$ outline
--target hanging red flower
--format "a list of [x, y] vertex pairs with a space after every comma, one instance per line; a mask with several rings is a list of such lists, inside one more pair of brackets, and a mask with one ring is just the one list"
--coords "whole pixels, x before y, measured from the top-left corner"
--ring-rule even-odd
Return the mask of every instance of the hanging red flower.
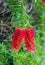
[[17, 43], [17, 40], [20, 34], [20, 28], [17, 28], [14, 33], [12, 43], [12, 50], [16, 49], [15, 48], [15, 43]]
[[14, 36], [12, 42], [12, 50], [17, 50], [17, 52], [20, 48], [21, 43], [25, 35], [25, 30], [19, 28], [18, 27], [14, 33]]
[[26, 47], [28, 51], [35, 51], [35, 37], [34, 39], [35, 35], [34, 29], [27, 29], [26, 31], [25, 42]]
[[42, 2], [45, 6], [45, 0], [42, 0]]
[[25, 44], [27, 51], [35, 51], [35, 40], [34, 35], [35, 37], [34, 29], [28, 29], [24, 30], [19, 28], [18, 27], [14, 33], [13, 39], [12, 42], [12, 50], [18, 50], [16, 51], [20, 50], [20, 46], [23, 39], [25, 40]]

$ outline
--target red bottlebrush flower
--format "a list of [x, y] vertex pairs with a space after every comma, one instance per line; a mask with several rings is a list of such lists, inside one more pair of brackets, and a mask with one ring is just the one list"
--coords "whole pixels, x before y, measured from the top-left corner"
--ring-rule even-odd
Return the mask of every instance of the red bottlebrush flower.
[[17, 50], [17, 52], [20, 48], [21, 43], [25, 35], [25, 31], [21, 29], [17, 29], [15, 33], [14, 34], [13, 40], [12, 43], [12, 50]]
[[45, 6], [45, 0], [42, 0], [42, 2]]
[[20, 46], [23, 39], [25, 35], [25, 31], [23, 30], [22, 29], [19, 37], [17, 40], [17, 43], [15, 43], [15, 48], [17, 51], [20, 50]]
[[12, 42], [12, 50], [18, 50], [16, 51], [20, 50], [21, 43], [24, 37], [26, 47], [27, 49], [27, 51], [35, 51], [35, 42], [34, 35], [35, 37], [34, 29], [28, 29], [24, 30], [19, 28], [18, 27], [14, 33], [13, 39]]
[[16, 43], [18, 38], [20, 34], [20, 28], [17, 28], [15, 32], [14, 33], [12, 43], [12, 50], [16, 49], [15, 48], [15, 43]]
[[26, 31], [26, 35], [27, 37], [25, 39], [25, 44], [28, 51], [35, 51], [35, 42], [34, 38], [35, 36], [34, 29], [27, 29]]
[[34, 29], [30, 29], [29, 32], [30, 41], [31, 47], [31, 51], [35, 51], [35, 34]]

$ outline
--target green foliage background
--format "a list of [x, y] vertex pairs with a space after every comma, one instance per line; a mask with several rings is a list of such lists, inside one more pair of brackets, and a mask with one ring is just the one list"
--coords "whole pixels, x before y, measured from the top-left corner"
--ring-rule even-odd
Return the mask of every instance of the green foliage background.
[[45, 4], [44, 6], [41, 2], [41, 0], [35, 0], [31, 1], [35, 4], [35, 6], [32, 12], [28, 15], [26, 12], [26, 10], [27, 0], [22, 1], [24, 0], [15, 1], [15, 2], [12, 0], [7, 0], [7, 2], [12, 13], [12, 17], [11, 21], [13, 22], [13, 26], [15, 26], [15, 28], [20, 27], [25, 29], [26, 28], [34, 28], [35, 29], [35, 33], [36, 47], [36, 52], [35, 53], [29, 52], [28, 53], [25, 49], [24, 43], [23, 41], [21, 47], [20, 51], [16, 52], [18, 51], [12, 51], [11, 48], [11, 42], [0, 42], [0, 65], [45, 65]]

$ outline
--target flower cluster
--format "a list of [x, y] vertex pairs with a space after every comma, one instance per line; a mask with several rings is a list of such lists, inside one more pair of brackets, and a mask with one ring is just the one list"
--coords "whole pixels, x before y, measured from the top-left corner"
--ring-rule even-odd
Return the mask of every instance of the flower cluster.
[[20, 50], [21, 43], [24, 38], [25, 44], [27, 51], [35, 51], [35, 34], [34, 29], [24, 29], [26, 30], [19, 28], [18, 27], [14, 33], [13, 39], [12, 42], [12, 50], [18, 50], [16, 51]]

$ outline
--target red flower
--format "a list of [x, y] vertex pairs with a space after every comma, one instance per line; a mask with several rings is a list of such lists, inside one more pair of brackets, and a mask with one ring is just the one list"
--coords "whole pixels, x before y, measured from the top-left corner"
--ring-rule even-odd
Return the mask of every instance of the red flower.
[[16, 51], [20, 50], [20, 46], [23, 39], [25, 35], [25, 31], [19, 28], [17, 28], [15, 33], [14, 34], [13, 40], [12, 43], [12, 50], [18, 50]]
[[16, 49], [15, 48], [15, 43], [16, 43], [18, 38], [20, 34], [20, 28], [17, 28], [15, 32], [14, 33], [12, 43], [12, 50]]
[[45, 6], [45, 0], [42, 0], [42, 2]]
[[23, 39], [25, 40], [25, 44], [27, 51], [35, 51], [35, 37], [34, 39], [35, 36], [34, 29], [28, 29], [24, 30], [19, 28], [18, 27], [14, 33], [14, 36], [12, 42], [12, 50], [18, 50], [16, 51], [20, 50], [20, 46]]
[[20, 46], [23, 39], [25, 35], [25, 31], [23, 30], [22, 29], [19, 37], [17, 40], [17, 43], [15, 43], [15, 48], [16, 50], [20, 50]]
[[35, 34], [34, 29], [30, 29], [29, 33], [30, 31], [29, 35], [30, 33], [30, 39], [31, 47], [31, 51], [35, 51]]
[[35, 51], [35, 41], [34, 37], [35, 37], [34, 29], [27, 29], [26, 31], [25, 42], [26, 47], [28, 51]]

